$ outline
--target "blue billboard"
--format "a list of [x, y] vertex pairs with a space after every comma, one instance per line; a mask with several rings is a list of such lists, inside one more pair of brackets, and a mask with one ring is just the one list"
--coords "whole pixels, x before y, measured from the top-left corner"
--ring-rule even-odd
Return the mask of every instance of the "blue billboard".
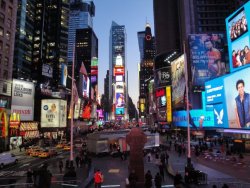
[[[212, 111], [198, 110], [190, 110], [190, 125], [193, 120], [194, 125], [198, 128], [202, 126], [203, 127], [213, 127], [215, 126], [214, 119], [214, 114]], [[183, 127], [187, 127], [187, 113], [184, 109], [183, 111], [174, 111], [173, 114], [173, 124], [176, 126]]]
[[249, 52], [250, 42], [249, 24], [250, 18], [250, 2], [245, 3], [244, 5], [225, 19], [226, 23], [227, 37], [228, 45], [230, 72], [232, 72], [242, 68], [249, 65], [250, 63], [250, 50]]
[[207, 105], [216, 103], [220, 103], [223, 102], [224, 98], [224, 86], [223, 77], [219, 77], [219, 78], [214, 79], [205, 83], [205, 102]]
[[116, 108], [116, 115], [124, 115], [124, 107], [120, 107], [122, 108]]
[[192, 83], [194, 87], [199, 87], [204, 90], [205, 82], [217, 77], [225, 74], [226, 72], [226, 68], [224, 48], [224, 41], [225, 39], [223, 34], [217, 33], [213, 33], [215, 34], [193, 34], [189, 35], [190, 58], [191, 66], [192, 79]]

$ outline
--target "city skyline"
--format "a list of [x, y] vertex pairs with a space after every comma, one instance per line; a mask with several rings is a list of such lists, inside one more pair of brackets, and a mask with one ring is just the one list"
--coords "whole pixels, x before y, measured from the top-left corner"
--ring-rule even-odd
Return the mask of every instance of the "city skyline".
[[[120, 25], [124, 25], [126, 30], [127, 38], [127, 53], [126, 51], [127, 63], [126, 61], [128, 72], [128, 93], [135, 105], [138, 101], [139, 89], [135, 90], [134, 88], [138, 88], [139, 84], [138, 75], [138, 66], [137, 66], [140, 61], [140, 55], [138, 43], [137, 32], [140, 31], [144, 31], [146, 26], [146, 22], [150, 24], [153, 36], [154, 36], [153, 4], [153, 2], [149, 0], [142, 0], [134, 1], [130, 0], [126, 1], [126, 5], [122, 0], [109, 0], [108, 3], [100, 0], [94, 0], [96, 11], [93, 23], [93, 27], [96, 34], [98, 38], [99, 48], [98, 59], [99, 57], [99, 76], [98, 81], [99, 93], [100, 95], [104, 93], [104, 79], [109, 66], [109, 35], [112, 22], [113, 21]], [[109, 10], [112, 8], [112, 11]]]

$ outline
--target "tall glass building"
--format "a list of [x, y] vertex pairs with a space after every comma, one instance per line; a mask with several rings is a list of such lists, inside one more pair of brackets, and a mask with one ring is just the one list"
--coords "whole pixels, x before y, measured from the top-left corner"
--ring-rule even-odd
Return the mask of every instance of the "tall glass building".
[[68, 34], [69, 35], [68, 40], [68, 62], [72, 62], [73, 58], [73, 51], [76, 41], [75, 42], [76, 34], [76, 29], [93, 28], [93, 18], [95, 15], [95, 6], [93, 2], [92, 1], [88, 2], [83, 2], [83, 0], [75, 0], [70, 3], [69, 23]]
[[[127, 119], [127, 100], [128, 96], [127, 81], [126, 55], [126, 35], [125, 26], [123, 25], [119, 25], [113, 21], [111, 27], [110, 31], [109, 44], [110, 45], [109, 50], [109, 87], [110, 85], [109, 92], [109, 99], [111, 104], [113, 104], [112, 108], [112, 112], [109, 117], [111, 119]], [[123, 104], [117, 104], [121, 102]], [[121, 96], [122, 99], [118, 98]]]

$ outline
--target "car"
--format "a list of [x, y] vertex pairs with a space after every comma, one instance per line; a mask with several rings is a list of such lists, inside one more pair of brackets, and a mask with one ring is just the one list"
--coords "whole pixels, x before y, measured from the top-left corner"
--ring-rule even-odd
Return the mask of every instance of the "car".
[[5, 153], [1, 153], [0, 156], [0, 169], [5, 168], [3, 167], [11, 164], [16, 164], [18, 161], [17, 157], [13, 154], [9, 152], [3, 152]]
[[36, 150], [31, 151], [30, 156], [34, 157], [38, 157], [39, 155], [43, 150], [39, 149], [34, 149]]
[[63, 150], [68, 151], [70, 150], [70, 145], [68, 144], [64, 146], [63, 149]]
[[29, 154], [36, 149], [40, 149], [40, 147], [38, 146], [30, 146], [25, 150], [27, 151], [25, 151], [27, 155], [31, 155]]
[[41, 151], [38, 156], [38, 157], [43, 158], [47, 158], [52, 157], [57, 155], [57, 154], [56, 150], [52, 149], [47, 149], [42, 151]]
[[58, 143], [56, 146], [57, 149], [61, 149], [65, 147], [63, 146], [66, 145], [62, 143]]

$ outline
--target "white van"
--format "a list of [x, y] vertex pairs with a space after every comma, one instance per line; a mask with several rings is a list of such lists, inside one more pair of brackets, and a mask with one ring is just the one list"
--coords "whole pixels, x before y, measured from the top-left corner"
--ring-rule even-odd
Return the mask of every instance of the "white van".
[[5, 153], [0, 153], [0, 168], [1, 170], [4, 166], [12, 164], [16, 164], [18, 161], [17, 157], [13, 154], [8, 152], [3, 152]]

